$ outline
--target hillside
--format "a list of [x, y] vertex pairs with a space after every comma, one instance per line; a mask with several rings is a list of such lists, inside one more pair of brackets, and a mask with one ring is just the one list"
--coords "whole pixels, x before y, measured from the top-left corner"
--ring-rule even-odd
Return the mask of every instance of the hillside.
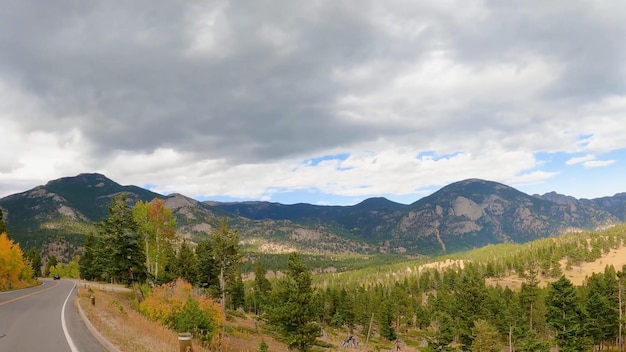
[[523, 243], [534, 239], [557, 235], [571, 229], [593, 229], [626, 221], [626, 215], [623, 210], [626, 204], [626, 196], [622, 194], [597, 200], [578, 200], [570, 196], [567, 203], [553, 193], [542, 196], [531, 196], [503, 184], [477, 179], [470, 179], [448, 185], [436, 192], [409, 205], [394, 203], [383, 198], [373, 198], [356, 205], [344, 207], [318, 206], [306, 204], [286, 205], [264, 202], [224, 203], [212, 203], [215, 208], [257, 219], [287, 220], [304, 223], [324, 222], [342, 232], [379, 246], [383, 250], [400, 253], [443, 253], [474, 248], [494, 243]]
[[130, 206], [139, 201], [150, 201], [155, 198], [164, 199], [166, 207], [171, 209], [177, 221], [179, 235], [195, 242], [207, 236], [220, 219], [227, 218], [234, 229], [238, 232], [246, 247], [255, 251], [266, 252], [280, 252], [298, 250], [314, 253], [326, 252], [341, 253], [370, 252], [377, 250], [373, 246], [362, 241], [343, 237], [321, 224], [309, 225], [296, 223], [286, 220], [261, 220], [257, 221], [221, 210], [180, 194], [163, 195], [135, 186], [123, 186], [100, 174], [81, 174], [74, 177], [65, 177], [34, 188], [30, 190], [0, 199], [0, 207], [3, 211], [11, 236], [25, 248], [36, 246], [44, 249], [44, 254], [50, 252], [67, 260], [71, 259], [83, 240], [85, 234], [96, 231], [94, 224], [106, 216], [112, 197], [121, 193], [125, 193]]
[[595, 229], [626, 221], [626, 193], [590, 200], [550, 193], [543, 195], [528, 195], [504, 184], [476, 179], [465, 180], [445, 186], [436, 192], [409, 205], [399, 204], [383, 198], [371, 198], [353, 206], [321, 206], [301, 203], [292, 205], [266, 202], [244, 202], [234, 203], [200, 202], [181, 194], [161, 195], [136, 186], [123, 186], [100, 174], [81, 174], [74, 177], [65, 177], [27, 191], [0, 199], [0, 204], [12, 236], [26, 248], [64, 240], [72, 246], [81, 245], [84, 234], [94, 231], [93, 224], [104, 217], [112, 196], [125, 192], [130, 204], [155, 198], [164, 199], [167, 207], [171, 208], [177, 220], [179, 234], [188, 239], [197, 240], [207, 236], [220, 218], [227, 218], [232, 226], [239, 233], [246, 250], [270, 253], [278, 253], [296, 250], [311, 253], [374, 253], [427, 254], [448, 253], [496, 243], [523, 243], [535, 239], [557, 235], [571, 229]]

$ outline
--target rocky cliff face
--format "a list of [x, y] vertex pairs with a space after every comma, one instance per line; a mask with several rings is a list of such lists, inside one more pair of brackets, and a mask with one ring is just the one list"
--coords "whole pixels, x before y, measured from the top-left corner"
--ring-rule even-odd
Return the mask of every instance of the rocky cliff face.
[[[491, 243], [514, 242], [524, 242], [539, 238], [557, 235], [568, 229], [574, 228], [591, 229], [621, 222], [623, 220], [589, 202], [575, 200], [574, 198], [551, 194], [541, 197], [528, 195], [502, 184], [482, 180], [472, 179], [452, 184], [410, 206], [410, 210], [398, 214], [396, 229], [391, 223], [384, 227], [386, 231], [392, 233], [390, 245], [406, 247], [410, 243], [409, 249], [413, 251], [451, 251], [478, 247]], [[377, 237], [382, 238], [384, 233], [378, 233]]]

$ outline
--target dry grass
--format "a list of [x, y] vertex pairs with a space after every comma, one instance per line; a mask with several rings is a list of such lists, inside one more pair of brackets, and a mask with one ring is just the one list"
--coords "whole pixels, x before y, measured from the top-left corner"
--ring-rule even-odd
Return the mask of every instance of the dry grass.
[[[96, 300], [95, 307], [90, 304], [90, 294], [83, 281], [78, 290], [79, 303], [90, 321], [98, 331], [123, 352], [163, 352], [178, 351], [178, 334], [158, 323], [149, 320], [132, 308], [133, 294], [129, 290], [122, 287], [96, 284], [91, 286]], [[253, 319], [238, 318], [227, 323], [227, 335], [223, 342], [223, 352], [258, 351], [261, 341], [265, 341], [270, 351], [281, 352], [288, 351], [286, 345], [261, 332]], [[209, 349], [200, 347], [198, 343], [194, 341], [194, 352], [209, 352]]]
[[[89, 299], [90, 293], [82, 286], [77, 293], [80, 298], [79, 303], [90, 321], [98, 331], [123, 352], [166, 352], [178, 350], [178, 335], [174, 332], [159, 324], [148, 320], [130, 307], [132, 293], [126, 292], [111, 292], [94, 290], [96, 305], [92, 306]], [[205, 352], [209, 350], [194, 346], [194, 351]]]
[[[607, 265], [612, 265], [617, 271], [621, 270], [622, 266], [626, 264], [626, 247], [622, 247], [617, 249], [613, 249], [607, 254], [593, 262], [585, 263], [575, 266], [568, 270], [565, 270], [566, 264], [566, 259], [560, 261], [563, 274], [575, 285], [582, 285], [586, 277], [591, 276], [592, 273], [602, 273]], [[491, 278], [486, 280], [487, 284], [494, 285], [499, 285], [503, 287], [508, 287], [512, 289], [519, 289], [525, 280], [514, 275], [506, 277], [497, 279]], [[556, 280], [555, 278], [540, 277], [540, 286], [545, 287], [547, 284]]]
[[[122, 287], [112, 290], [108, 285], [93, 285], [93, 292], [96, 298], [96, 305], [92, 306], [89, 298], [91, 294], [82, 282], [78, 289], [79, 303], [90, 321], [98, 331], [123, 352], [170, 352], [179, 350], [177, 333], [155, 322], [150, 321], [130, 307], [134, 297], [132, 292]], [[223, 341], [222, 352], [257, 352], [263, 340], [268, 346], [268, 350], [274, 352], [289, 352], [287, 346], [274, 338], [252, 317], [238, 318], [227, 321], [227, 333]], [[348, 333], [335, 332], [319, 339], [334, 346], [339, 346]], [[389, 343], [381, 343], [378, 338], [372, 338], [369, 345], [368, 351], [378, 350], [385, 351], [391, 350], [393, 345]], [[360, 338], [361, 346], [352, 350], [339, 347], [322, 349], [326, 351], [367, 351], [364, 347], [364, 338]], [[211, 350], [199, 347], [198, 342], [194, 342], [194, 352], [207, 352]], [[401, 350], [407, 352], [415, 352], [419, 350], [405, 345]]]

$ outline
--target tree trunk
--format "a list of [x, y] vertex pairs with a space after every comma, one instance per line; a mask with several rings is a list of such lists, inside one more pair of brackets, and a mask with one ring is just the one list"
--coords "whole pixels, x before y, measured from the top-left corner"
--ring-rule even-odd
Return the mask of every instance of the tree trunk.
[[532, 330], [533, 328], [533, 302], [531, 302], [530, 307], [530, 323], [529, 330]]
[[[220, 268], [220, 276], [219, 280], [220, 280], [221, 301], [222, 309], [224, 316], [225, 317], [226, 317], [225, 300], [225, 281], [224, 268], [225, 264], [223, 262]], [[221, 337], [224, 338], [225, 334], [225, 324], [223, 321], [221, 328]], [[221, 343], [219, 348], [221, 352]]]
[[619, 347], [619, 351], [623, 351], [624, 344], [624, 340], [622, 336], [622, 281], [621, 279], [618, 281], [619, 285], [617, 288], [617, 301], [619, 305], [619, 319], [618, 332], [619, 330], [617, 344]]
[[155, 281], [158, 277], [159, 265], [159, 249], [160, 251], [159, 244], [159, 229], [157, 229], [155, 236], [156, 253], [155, 254], [155, 269], [154, 273]]

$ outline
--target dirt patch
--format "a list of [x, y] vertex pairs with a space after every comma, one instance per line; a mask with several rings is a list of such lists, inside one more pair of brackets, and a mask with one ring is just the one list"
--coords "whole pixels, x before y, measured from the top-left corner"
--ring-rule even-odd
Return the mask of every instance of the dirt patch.
[[[606, 255], [593, 262], [587, 263], [582, 263], [581, 265], [573, 266], [571, 270], [563, 270], [564, 274], [574, 285], [582, 285], [585, 278], [589, 276], [593, 273], [597, 273], [604, 272], [606, 265], [612, 265], [615, 269], [617, 271], [621, 270], [622, 266], [626, 264], [626, 247], [621, 248], [612, 250]], [[561, 261], [561, 265], [563, 269], [565, 268], [565, 261]]]
[[441, 270], [454, 265], [463, 270], [465, 261], [463, 260], [456, 260], [448, 259], [444, 261], [442, 261], [434, 262], [421, 265], [418, 270], [421, 272], [422, 271], [426, 269], [433, 269]]

